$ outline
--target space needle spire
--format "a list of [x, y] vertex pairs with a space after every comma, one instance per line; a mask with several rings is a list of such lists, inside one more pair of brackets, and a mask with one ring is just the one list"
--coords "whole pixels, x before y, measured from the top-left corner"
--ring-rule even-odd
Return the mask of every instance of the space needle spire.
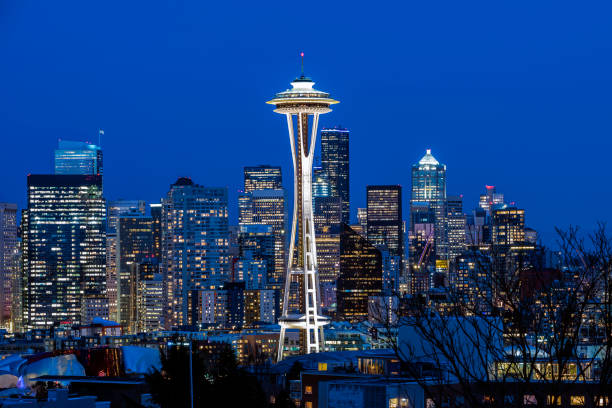
[[320, 296], [315, 239], [312, 192], [312, 169], [319, 115], [331, 112], [330, 105], [338, 103], [326, 93], [313, 88], [315, 82], [304, 76], [303, 65], [304, 52], [301, 52], [302, 72], [300, 77], [291, 82], [292, 88], [279, 93], [267, 103], [275, 106], [275, 112], [286, 115], [294, 170], [294, 201], [290, 244], [282, 307], [282, 315], [279, 320], [280, 332], [277, 361], [283, 360], [285, 353], [285, 338], [287, 329], [300, 329], [300, 354], [316, 353], [322, 350], [323, 340], [323, 326], [329, 323], [329, 318], [321, 315], [320, 308]]

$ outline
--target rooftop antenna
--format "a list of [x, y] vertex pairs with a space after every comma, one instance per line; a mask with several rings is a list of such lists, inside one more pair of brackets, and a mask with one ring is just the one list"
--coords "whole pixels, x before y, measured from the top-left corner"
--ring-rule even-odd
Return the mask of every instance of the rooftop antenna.
[[99, 129], [98, 138], [98, 146], [101, 147], [101, 136], [104, 135], [104, 131], [103, 129]]
[[301, 59], [301, 74], [303, 78], [304, 76], [304, 52], [302, 52], [300, 53]]

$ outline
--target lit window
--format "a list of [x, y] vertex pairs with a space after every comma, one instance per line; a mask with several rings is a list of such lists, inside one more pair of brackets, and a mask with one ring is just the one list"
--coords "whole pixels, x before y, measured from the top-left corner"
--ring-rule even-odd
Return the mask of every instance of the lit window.
[[304, 393], [307, 394], [312, 394], [312, 386], [309, 385], [305, 386], [305, 388]]
[[323, 363], [322, 362], [318, 363], [318, 371], [327, 371], [327, 363]]

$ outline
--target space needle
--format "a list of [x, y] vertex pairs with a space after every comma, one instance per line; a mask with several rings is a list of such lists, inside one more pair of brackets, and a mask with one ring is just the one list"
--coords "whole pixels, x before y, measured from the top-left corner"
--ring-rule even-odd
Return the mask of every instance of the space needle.
[[301, 53], [302, 61], [302, 75], [291, 83], [292, 88], [279, 93], [267, 103], [275, 106], [275, 112], [286, 115], [294, 170], [294, 198], [291, 234], [281, 316], [279, 320], [280, 328], [277, 362], [284, 358], [286, 329], [300, 329], [300, 350], [302, 354], [316, 353], [320, 351], [323, 343], [323, 326], [329, 323], [329, 318], [321, 315], [320, 308], [320, 298], [314, 225], [312, 193], [312, 169], [316, 140], [319, 115], [331, 112], [330, 105], [338, 103], [326, 93], [313, 88], [314, 82], [309, 78], [304, 76], [303, 63], [304, 53]]

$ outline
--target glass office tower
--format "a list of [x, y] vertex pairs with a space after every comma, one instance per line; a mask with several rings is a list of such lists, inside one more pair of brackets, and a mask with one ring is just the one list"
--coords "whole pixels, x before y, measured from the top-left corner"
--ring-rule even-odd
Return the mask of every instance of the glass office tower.
[[98, 175], [28, 175], [28, 207], [22, 224], [23, 276], [23, 296], [22, 303], [24, 329], [47, 328], [58, 322], [85, 323], [92, 317], [87, 311], [99, 315], [103, 313], [105, 301], [107, 310], [105, 265], [106, 261], [105, 225], [106, 217], [106, 207], [102, 192], [102, 177]]
[[434, 238], [435, 260], [448, 260], [448, 241], [446, 223], [446, 166], [439, 163], [431, 153], [431, 150], [427, 149], [426, 153], [418, 163], [412, 166], [412, 190], [411, 203], [427, 203], [432, 211], [434, 216]]
[[12, 308], [13, 304], [13, 294], [17, 295], [18, 293], [13, 291], [15, 281], [18, 275], [18, 238], [17, 215], [17, 205], [12, 203], [0, 203], [0, 328], [9, 328], [13, 312]]
[[349, 182], [349, 130], [339, 127], [332, 128], [323, 128], [321, 131], [321, 162], [323, 171], [327, 174], [329, 180], [331, 196], [340, 197], [342, 202], [342, 222], [350, 224], [350, 205]]
[[397, 256], [403, 259], [404, 248], [403, 237], [402, 202], [402, 190], [400, 185], [381, 185], [379, 186], [367, 186], [367, 235], [368, 241], [378, 248], [382, 248], [386, 250], [393, 256]]
[[55, 174], [70, 175], [103, 175], [103, 156], [101, 147], [96, 145], [78, 141], [67, 141], [59, 140], [58, 147], [55, 151]]
[[273, 190], [282, 189], [282, 175], [280, 166], [262, 165], [257, 166], [244, 166], [244, 192], [249, 193], [258, 190], [266, 190], [271, 189]]
[[353, 321], [365, 320], [368, 316], [368, 300], [370, 296], [380, 295], [383, 289], [382, 262], [381, 252], [367, 240], [344, 223], [342, 227], [340, 250], [340, 274], [337, 285], [337, 317], [342, 320]]

